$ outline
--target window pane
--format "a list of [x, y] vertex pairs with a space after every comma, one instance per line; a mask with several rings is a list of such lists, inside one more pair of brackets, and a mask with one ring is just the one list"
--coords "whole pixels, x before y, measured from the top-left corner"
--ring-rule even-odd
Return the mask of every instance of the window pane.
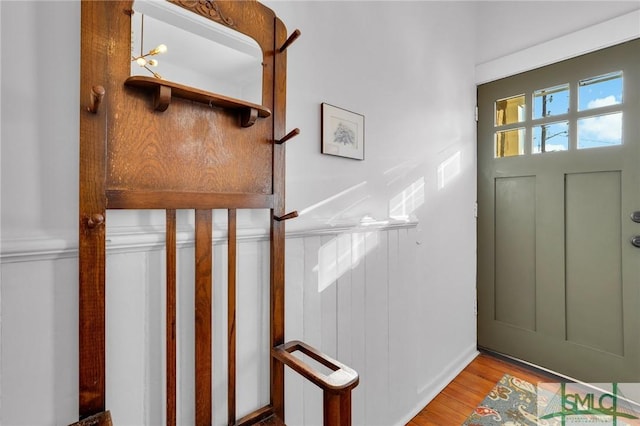
[[559, 151], [564, 151], [568, 150], [569, 144], [569, 128], [568, 121], [553, 123], [533, 127], [533, 141], [532, 152], [535, 153]]
[[533, 93], [533, 119], [537, 119], [550, 116], [565, 114], [569, 112], [569, 84], [538, 90]]
[[495, 103], [496, 114], [495, 117], [495, 125], [497, 126], [522, 122], [525, 118], [525, 95], [520, 95], [514, 97], [498, 100]]
[[495, 134], [495, 154], [496, 158], [523, 155], [524, 153], [524, 146], [525, 132], [524, 128], [517, 129], [497, 132]]
[[622, 112], [617, 113], [590, 117], [578, 120], [578, 149], [613, 146], [622, 144]]
[[605, 106], [618, 104], [622, 103], [623, 85], [623, 79], [622, 72], [619, 71], [579, 81], [579, 104], [578, 109], [581, 111]]

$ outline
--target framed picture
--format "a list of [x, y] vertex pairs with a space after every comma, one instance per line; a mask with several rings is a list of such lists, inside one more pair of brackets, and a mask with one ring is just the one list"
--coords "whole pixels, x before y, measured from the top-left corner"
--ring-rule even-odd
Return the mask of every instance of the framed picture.
[[322, 128], [322, 153], [350, 158], [360, 160], [364, 160], [364, 116], [323, 102], [321, 106]]

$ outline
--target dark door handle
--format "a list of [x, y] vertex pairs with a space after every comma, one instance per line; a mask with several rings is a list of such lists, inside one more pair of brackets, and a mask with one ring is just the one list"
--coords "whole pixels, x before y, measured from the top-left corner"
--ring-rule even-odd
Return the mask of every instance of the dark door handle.
[[632, 221], [638, 223], [640, 223], [640, 211], [634, 211], [631, 216]]
[[633, 237], [632, 236], [631, 243], [632, 245], [638, 248], [640, 248], [640, 235], [638, 235]]

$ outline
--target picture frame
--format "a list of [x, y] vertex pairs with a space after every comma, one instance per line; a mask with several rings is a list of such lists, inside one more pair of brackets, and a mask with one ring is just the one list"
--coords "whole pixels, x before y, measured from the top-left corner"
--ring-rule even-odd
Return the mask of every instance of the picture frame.
[[364, 160], [364, 115], [343, 109], [326, 103], [321, 103], [321, 110], [322, 134], [322, 143], [321, 152], [324, 154], [337, 156], [360, 160]]

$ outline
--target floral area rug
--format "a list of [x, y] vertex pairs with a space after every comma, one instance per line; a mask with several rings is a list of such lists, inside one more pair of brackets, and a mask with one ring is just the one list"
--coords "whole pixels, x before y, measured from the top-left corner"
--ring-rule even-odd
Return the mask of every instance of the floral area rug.
[[[505, 374], [496, 385], [463, 424], [463, 426], [499, 425], [512, 426], [536, 425], [540, 424], [537, 417], [537, 405], [536, 386], [528, 382], [507, 374]], [[550, 424], [545, 421], [544, 424]]]
[[[538, 387], [528, 382], [513, 376], [505, 374], [462, 425], [465, 426], [499, 425], [506, 426], [597, 426], [640, 426], [640, 405], [624, 396], [620, 390], [606, 391], [586, 384], [576, 383], [539, 383]], [[626, 388], [632, 390], [636, 388]]]

